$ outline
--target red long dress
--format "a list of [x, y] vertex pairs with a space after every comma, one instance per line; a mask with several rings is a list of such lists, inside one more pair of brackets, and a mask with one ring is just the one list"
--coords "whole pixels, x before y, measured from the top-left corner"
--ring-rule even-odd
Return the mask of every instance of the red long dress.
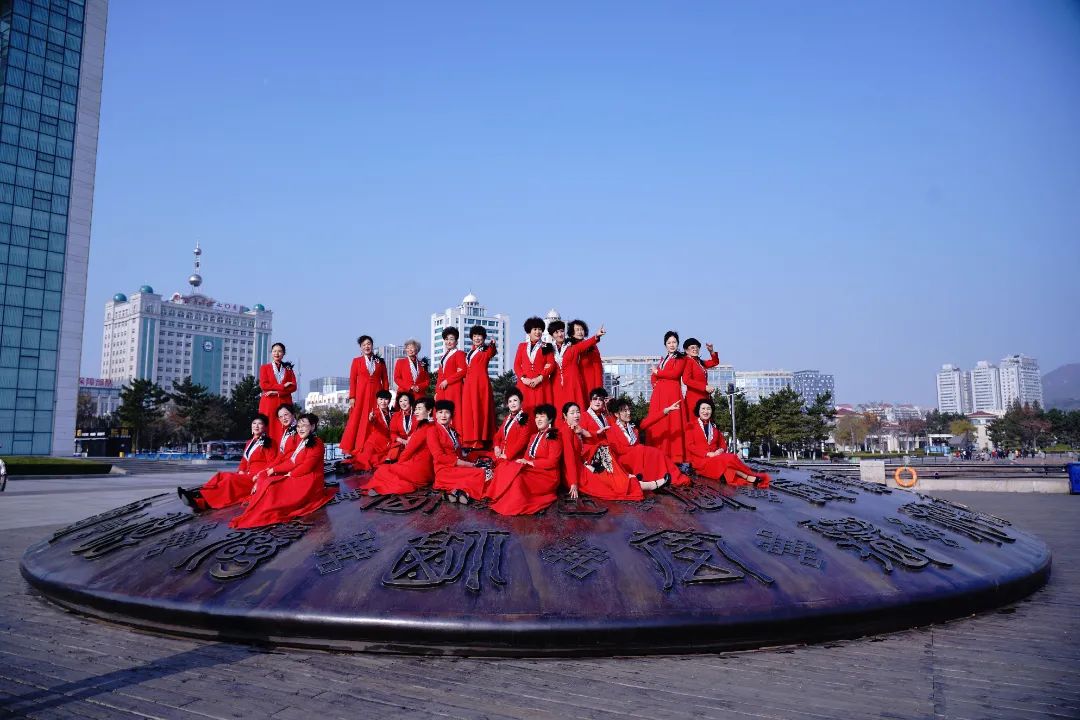
[[487, 477], [484, 469], [475, 467], [460, 467], [455, 464], [460, 457], [461, 445], [457, 432], [450, 426], [444, 426], [437, 423], [427, 433], [427, 445], [432, 457], [435, 475], [434, 488], [446, 492], [463, 491], [476, 500], [483, 497]]
[[580, 437], [565, 427], [560, 434], [564, 437], [563, 450], [563, 459], [566, 481], [569, 485], [577, 481], [579, 492], [598, 499], [628, 501], [641, 501], [644, 495], [638, 482], [612, 455], [612, 470], [604, 468], [598, 471], [593, 465], [594, 451], [590, 452], [584, 445]]
[[[386, 459], [391, 460], [398, 460], [409, 438], [412, 434], [415, 427], [415, 417], [412, 413], [399, 410], [392, 415], [390, 426], [390, 448]], [[399, 442], [399, 440], [407, 441], [405, 443]]]
[[[736, 471], [752, 476], [758, 476], [762, 479], [753, 485], [762, 488], [768, 487], [770, 479], [768, 474], [757, 472], [745, 464], [736, 454], [727, 452], [727, 444], [722, 432], [711, 422], [707, 423], [699, 419], [690, 424], [687, 440], [687, 447], [691, 463], [697, 475], [704, 478], [718, 481], [722, 479], [729, 485], [747, 485], [752, 483], [736, 476]], [[710, 457], [706, 454], [722, 449], [722, 454]]]
[[[267, 416], [269, 423], [267, 434], [276, 442], [280, 439], [283, 429], [281, 424], [277, 417], [277, 412], [282, 403], [292, 404], [292, 394], [297, 388], [297, 380], [291, 364], [283, 363], [276, 367], [274, 363], [268, 363], [261, 366], [259, 370], [259, 384], [262, 394], [259, 401], [258, 412]], [[292, 383], [291, 389], [285, 389], [285, 383]], [[272, 391], [276, 391], [277, 395], [266, 395]]]
[[685, 412], [673, 412], [665, 416], [662, 411], [674, 403], [683, 399], [681, 380], [686, 362], [686, 357], [681, 353], [666, 355], [657, 366], [657, 372], [651, 375], [653, 385], [650, 403], [650, 415], [656, 417], [656, 421], [649, 430], [647, 440], [649, 445], [662, 451], [664, 455], [678, 463], [686, 461], [685, 442]]
[[[645, 445], [640, 442], [637, 431], [632, 422], [626, 425], [616, 419], [614, 427], [607, 434], [607, 438], [619, 462], [632, 473], [641, 474], [644, 481], [656, 481], [668, 474], [673, 485], [687, 485], [691, 480], [679, 470], [673, 461], [658, 448]], [[657, 425], [659, 419], [655, 416], [649, 416], [642, 424], [644, 429]], [[681, 416], [680, 412], [672, 412], [669, 416]]]
[[427, 369], [417, 358], [412, 361], [407, 357], [396, 359], [393, 371], [393, 380], [398, 393], [408, 392], [416, 400], [427, 395], [430, 384], [430, 375]]
[[520, 410], [515, 414], [507, 416], [496, 432], [492, 447], [501, 448], [506, 458], [496, 460], [496, 464], [512, 460], [516, 460], [524, 454], [526, 444], [529, 438], [528, 415]]
[[[455, 347], [444, 355], [438, 371], [435, 400], [449, 400], [453, 402], [455, 416], [460, 416], [462, 412], [462, 399], [467, 367], [464, 352]], [[444, 390], [441, 386], [445, 380], [448, 384]]]
[[687, 356], [682, 377], [682, 383], [685, 387], [685, 399], [682, 405], [685, 417], [685, 427], [689, 432], [690, 426], [698, 418], [694, 408], [700, 400], [710, 398], [709, 394], [706, 390], [708, 383], [707, 370], [719, 365], [718, 354], [713, 350], [710, 359], [704, 360]]
[[256, 487], [244, 511], [230, 522], [230, 527], [237, 529], [252, 528], [286, 522], [313, 512], [331, 500], [336, 493], [336, 488], [327, 488], [324, 484], [324, 446], [322, 441], [316, 437], [309, 447], [306, 441], [298, 444], [291, 454], [284, 456], [273, 466], [275, 474], [271, 476], [260, 475], [256, 483]]
[[[593, 389], [604, 387], [602, 358], [598, 346], [594, 345], [580, 354], [579, 359], [580, 377], [582, 385], [582, 397], [587, 399]], [[584, 413], [586, 405], [581, 405]]]
[[561, 421], [563, 408], [567, 402], [574, 402], [584, 411], [587, 407], [587, 393], [582, 390], [584, 385], [580, 363], [582, 354], [595, 347], [600, 338], [594, 336], [578, 342], [572, 343], [563, 343], [561, 356], [559, 347], [554, 347], [552, 356], [556, 363], [557, 369], [552, 379], [553, 395], [553, 403]]
[[539, 512], [556, 500], [559, 483], [563, 444], [559, 437], [549, 429], [533, 435], [523, 458], [532, 461], [532, 466], [515, 461], [501, 464], [496, 470], [485, 497], [491, 500], [490, 508], [500, 515], [524, 515]]
[[377, 467], [372, 478], [365, 484], [364, 489], [373, 489], [379, 494], [402, 494], [416, 491], [431, 485], [435, 476], [431, 453], [429, 449], [427, 436], [434, 428], [434, 423], [428, 420], [418, 422], [409, 436], [407, 444], [394, 464], [384, 464]]
[[459, 424], [462, 444], [467, 448], [482, 448], [490, 445], [494, 430], [495, 418], [494, 399], [488, 369], [489, 362], [498, 353], [495, 343], [485, 343], [480, 346], [472, 348], [466, 356], [466, 373], [462, 395], [462, 406], [459, 410], [461, 420]]
[[224, 471], [215, 473], [200, 489], [201, 495], [211, 508], [222, 508], [236, 503], [250, 496], [256, 474], [270, 465], [277, 458], [277, 449], [273, 440], [268, 435], [264, 434], [250, 439], [246, 446], [237, 470], [233, 472]]
[[360, 450], [354, 454], [351, 460], [351, 464], [354, 469], [361, 471], [371, 470], [385, 460], [391, 448], [391, 419], [389, 411], [384, 412], [376, 407], [374, 411], [374, 419], [369, 419], [367, 426], [367, 434]]
[[[553, 402], [552, 385], [551, 379], [557, 370], [551, 347], [543, 342], [532, 344], [527, 341], [519, 344], [514, 361], [514, 372], [517, 378], [517, 387], [522, 393], [522, 409], [531, 413], [538, 405]], [[544, 377], [539, 386], [534, 388], [522, 384], [522, 378], [534, 378], [538, 376]]]
[[365, 439], [369, 414], [377, 409], [376, 395], [379, 390], [388, 390], [388, 380], [385, 362], [379, 357], [372, 355], [370, 361], [361, 356], [353, 359], [350, 370], [350, 381], [349, 398], [354, 400], [339, 446], [344, 454], [353, 455], [360, 451]]

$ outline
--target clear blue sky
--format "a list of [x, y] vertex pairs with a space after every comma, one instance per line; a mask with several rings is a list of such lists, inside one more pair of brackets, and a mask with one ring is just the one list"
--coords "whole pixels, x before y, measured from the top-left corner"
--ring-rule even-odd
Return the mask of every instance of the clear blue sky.
[[99, 374], [103, 303], [146, 282], [163, 294], [184, 289], [196, 238], [203, 242], [205, 293], [222, 301], [266, 304], [305, 377], [344, 373], [362, 331], [381, 343], [426, 336], [430, 316], [473, 290], [485, 305], [519, 322], [550, 307], [609, 328], [605, 353], [659, 352], [665, 329], [711, 341], [737, 369], [815, 368], [836, 373], [839, 401], [933, 401], [936, 368], [1023, 352], [1039, 358], [1044, 372], [1080, 358], [1080, 7], [1066, 2], [690, 2], [398, 3], [192, 2], [177, 4], [113, 0], [110, 9], [83, 361], [84, 374]]

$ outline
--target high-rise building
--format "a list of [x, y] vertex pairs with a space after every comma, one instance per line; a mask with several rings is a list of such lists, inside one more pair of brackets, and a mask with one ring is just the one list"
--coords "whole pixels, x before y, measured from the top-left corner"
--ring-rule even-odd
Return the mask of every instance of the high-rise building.
[[993, 412], [1002, 409], [1002, 396], [999, 369], [986, 361], [979, 361], [974, 369], [969, 372], [971, 392], [971, 412]]
[[456, 327], [459, 332], [459, 348], [468, 353], [472, 346], [469, 329], [477, 324], [486, 329], [488, 340], [494, 342], [498, 352], [488, 366], [489, 375], [494, 378], [512, 369], [513, 358], [508, 357], [509, 346], [507, 337], [508, 331], [509, 316], [501, 313], [489, 315], [476, 296], [469, 292], [457, 308], [447, 308], [443, 314], [435, 313], [431, 315], [431, 369], [434, 373], [438, 368], [444, 353], [442, 333], [447, 327]]
[[325, 376], [312, 379], [309, 383], [309, 392], [320, 393], [330, 393], [342, 390], [347, 391], [349, 386], [349, 378], [336, 376]]
[[121, 404], [120, 399], [121, 386], [108, 379], [79, 377], [79, 395], [85, 397], [89, 400], [91, 411], [94, 417], [106, 417], [116, 412]]
[[404, 348], [404, 344], [399, 345], [389, 344], [375, 347], [376, 354], [383, 358], [387, 369], [389, 385], [391, 390], [396, 390], [396, 384], [394, 383], [393, 374], [395, 363], [399, 358], [406, 357]]
[[108, 0], [0, 0], [0, 308], [3, 324], [0, 333], [0, 453], [69, 455], [73, 452], [94, 187]]
[[217, 301], [198, 292], [203, 280], [200, 271], [202, 249], [195, 247], [195, 271], [188, 279], [191, 290], [189, 294], [173, 293], [167, 301], [146, 284], [129, 298], [119, 292], [105, 306], [102, 350], [101, 377], [123, 384], [135, 379], [152, 379], [168, 391], [185, 376], [214, 393], [228, 394], [234, 385], [246, 376], [257, 375], [259, 366], [269, 361], [273, 313], [260, 303], [250, 307]]
[[951, 364], [944, 364], [937, 374], [937, 402], [939, 413], [966, 414], [971, 411], [970, 382], [968, 373]]
[[740, 390], [748, 402], [756, 403], [784, 388], [791, 388], [794, 382], [793, 373], [783, 370], [763, 370], [761, 371], [739, 371], [735, 373], [735, 383], [737, 390]]
[[835, 402], [835, 380], [834, 375], [827, 373], [822, 373], [816, 370], [803, 370], [792, 373], [792, 386], [803, 399], [804, 403], [808, 404], [813, 403], [818, 396], [827, 392], [832, 394], [833, 402]]
[[1015, 354], [1002, 359], [1000, 366], [1000, 373], [1002, 408], [1006, 410], [1017, 402], [1022, 405], [1038, 403], [1042, 407], [1044, 400], [1042, 382], [1037, 359], [1020, 354]]
[[[652, 369], [656, 367], [662, 358], [658, 355], [614, 355], [602, 357], [605, 388], [613, 397], [623, 396], [633, 398], [640, 395], [646, 400], [651, 399], [652, 388], [651, 377]], [[726, 392], [727, 385], [734, 382], [736, 373], [731, 365], [722, 364], [707, 370], [707, 383], [720, 390]]]

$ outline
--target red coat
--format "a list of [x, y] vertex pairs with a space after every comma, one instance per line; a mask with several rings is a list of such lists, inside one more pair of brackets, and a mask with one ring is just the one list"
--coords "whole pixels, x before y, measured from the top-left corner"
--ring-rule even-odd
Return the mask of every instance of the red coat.
[[538, 513], [556, 500], [562, 462], [563, 443], [561, 439], [549, 429], [543, 433], [537, 432], [531, 435], [524, 458], [534, 464], [528, 465], [515, 461], [504, 463], [497, 467], [485, 497], [491, 500], [491, 509], [502, 515], [520, 515]]
[[396, 389], [399, 393], [408, 392], [415, 400], [427, 395], [430, 385], [430, 374], [423, 364], [417, 358], [415, 366], [416, 374], [415, 380], [413, 376], [413, 370], [407, 357], [396, 359], [393, 371], [393, 378]]
[[589, 432], [591, 437], [583, 441], [583, 450], [590, 458], [599, 446], [609, 444], [608, 435], [612, 434], [616, 419], [605, 411], [594, 417], [589, 408], [583, 408], [580, 423], [582, 428]]
[[[506, 459], [513, 460], [522, 456], [530, 434], [528, 415], [521, 411], [512, 416], [508, 415], [503, 421], [496, 432], [493, 443], [494, 447], [502, 448]], [[503, 462], [506, 460], [499, 460], [496, 462]]]
[[354, 468], [361, 471], [370, 470], [385, 460], [391, 448], [391, 422], [389, 410], [384, 414], [377, 407], [374, 411], [374, 419], [369, 419], [367, 426], [367, 433], [362, 448], [353, 457], [351, 463]]
[[648, 433], [648, 443], [676, 462], [686, 461], [685, 442], [685, 411], [673, 412], [665, 416], [662, 415], [663, 409], [683, 399], [681, 381], [687, 360], [684, 354], [680, 354], [666, 356], [660, 361], [657, 372], [651, 375], [653, 386], [650, 402], [650, 414], [658, 419]]
[[[275, 374], [273, 362], [260, 366], [259, 372], [259, 385], [262, 392], [259, 403], [258, 412], [269, 417], [268, 435], [276, 441], [280, 439], [283, 429], [277, 417], [277, 411], [282, 403], [292, 404], [292, 394], [297, 388], [297, 380], [294, 372], [291, 367], [282, 362], [282, 376], [280, 382]], [[285, 387], [287, 383], [291, 383], [290, 389]], [[267, 395], [274, 391], [277, 395]]]
[[340, 443], [341, 451], [352, 456], [361, 450], [366, 434], [369, 413], [377, 409], [376, 395], [379, 390], [388, 390], [388, 380], [385, 362], [381, 358], [372, 355], [373, 371], [369, 371], [367, 362], [363, 356], [354, 358], [350, 368], [350, 379], [349, 398], [354, 400]]
[[275, 475], [260, 475], [256, 482], [256, 487], [244, 511], [230, 522], [230, 527], [237, 529], [260, 527], [272, 524], [286, 522], [310, 513], [327, 503], [336, 493], [335, 488], [327, 488], [324, 484], [324, 446], [321, 440], [316, 437], [310, 447], [307, 442], [300, 445], [283, 461], [274, 465]]
[[[594, 346], [581, 352], [578, 362], [580, 370], [580, 378], [582, 385], [582, 397], [587, 400], [592, 390], [604, 386], [602, 358], [598, 346]], [[581, 409], [584, 414], [585, 408], [584, 404]]]
[[[444, 355], [438, 371], [435, 400], [451, 400], [454, 404], [454, 416], [460, 418], [462, 413], [462, 397], [467, 368], [464, 352], [457, 348]], [[442, 390], [441, 386], [444, 381], [448, 383], [446, 388]]]
[[464, 446], [470, 448], [482, 448], [491, 443], [494, 430], [495, 416], [493, 393], [487, 367], [498, 351], [495, 343], [486, 343], [478, 348], [473, 348], [465, 357], [467, 366], [462, 395], [462, 405], [457, 412], [460, 419], [456, 424], [461, 429], [461, 441]]
[[612, 456], [612, 470], [595, 471], [591, 463], [596, 450], [590, 451], [585, 448], [580, 437], [563, 427], [561, 434], [563, 438], [563, 455], [564, 475], [567, 485], [578, 484], [579, 492], [599, 499], [633, 501], [643, 500], [643, 493], [637, 480]]
[[432, 421], [426, 420], [414, 426], [407, 443], [394, 464], [384, 464], [377, 467], [372, 478], [364, 487], [375, 490], [378, 494], [401, 494], [415, 491], [431, 485], [434, 479], [434, 468], [427, 437], [435, 425]]
[[397, 460], [404, 448], [406, 443], [416, 426], [415, 416], [410, 413], [406, 413], [399, 410], [392, 415], [390, 426], [390, 448], [387, 458], [391, 460]]
[[[672, 460], [657, 448], [644, 445], [640, 442], [637, 430], [632, 423], [625, 426], [616, 420], [613, 429], [607, 433], [607, 439], [617, 459], [629, 472], [641, 475], [643, 481], [655, 481], [661, 479], [665, 474], [669, 475], [673, 485], [686, 485], [691, 481], [678, 469]], [[643, 429], [654, 427], [659, 423], [660, 417], [650, 415], [642, 424]], [[681, 416], [680, 412], [672, 412], [666, 417]]]
[[[770, 479], [768, 474], [759, 473], [748, 466], [735, 454], [727, 452], [727, 444], [722, 432], [711, 423], [705, 425], [699, 420], [694, 420], [689, 427], [687, 437], [687, 448], [691, 463], [697, 475], [704, 478], [718, 481], [722, 479], [728, 484], [737, 485], [750, 483], [736, 475], [736, 471], [752, 476], [760, 476], [757, 487], [767, 487]], [[708, 453], [722, 450], [721, 454], [709, 457]]]
[[556, 362], [557, 369], [552, 381], [553, 393], [553, 403], [561, 419], [564, 405], [568, 402], [576, 402], [583, 412], [587, 407], [587, 400], [588, 394], [583, 390], [584, 386], [580, 364], [582, 354], [595, 347], [600, 337], [594, 336], [579, 342], [564, 344], [564, 350], [560, 364], [559, 360], [558, 347], [554, 349], [552, 356]]
[[711, 397], [706, 388], [708, 384], [707, 369], [715, 367], [719, 364], [718, 354], [714, 351], [709, 359], [704, 361], [687, 356], [681, 381], [685, 388], [685, 396], [683, 406], [686, 426], [689, 430], [689, 425], [697, 419], [695, 408], [697, 401]]
[[457, 466], [457, 462], [461, 457], [460, 438], [451, 426], [443, 426], [435, 423], [427, 433], [427, 445], [432, 457], [435, 475], [434, 488], [445, 492], [464, 491], [472, 498], [478, 499], [484, 496], [484, 490], [486, 482], [486, 474], [483, 468]]
[[[529, 341], [519, 343], [515, 358], [513, 370], [518, 380], [517, 386], [523, 395], [522, 406], [526, 412], [531, 412], [537, 405], [553, 402], [552, 385], [551, 379], [557, 370], [557, 368], [550, 345], [540, 342], [534, 350], [533, 358], [529, 357]], [[522, 378], [534, 378], [540, 375], [543, 379], [538, 387], [534, 388], [526, 386], [521, 382]]]
[[233, 472], [217, 472], [200, 490], [201, 494], [211, 508], [219, 508], [228, 506], [247, 498], [251, 493], [254, 475], [270, 465], [277, 458], [277, 449], [273, 440], [267, 434], [251, 438], [245, 448], [238, 469]]

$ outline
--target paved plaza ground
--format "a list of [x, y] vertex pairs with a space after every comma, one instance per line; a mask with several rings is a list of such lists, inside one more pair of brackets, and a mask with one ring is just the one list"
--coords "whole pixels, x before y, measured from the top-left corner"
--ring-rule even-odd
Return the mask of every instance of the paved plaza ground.
[[1053, 575], [1048, 586], [1017, 605], [936, 626], [850, 641], [726, 654], [577, 660], [466, 659], [284, 651], [158, 636], [84, 619], [51, 606], [29, 589], [17, 570], [22, 551], [62, 524], [183, 484], [198, 484], [206, 473], [93, 478], [13, 480], [0, 499], [0, 717], [67, 718], [257, 718], [320, 720], [335, 718], [587, 718], [601, 720], [650, 718], [1080, 718], [1080, 496], [1009, 493], [944, 493], [940, 495], [1007, 518], [1042, 537], [1053, 550]]

